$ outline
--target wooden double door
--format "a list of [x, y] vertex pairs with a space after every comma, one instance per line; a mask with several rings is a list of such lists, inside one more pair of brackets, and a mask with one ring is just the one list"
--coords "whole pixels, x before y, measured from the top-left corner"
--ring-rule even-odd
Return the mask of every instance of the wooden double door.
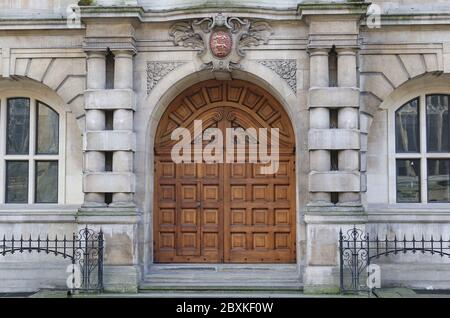
[[[155, 180], [154, 211], [153, 216], [154, 262], [164, 263], [295, 263], [295, 243], [296, 239], [295, 226], [295, 160], [292, 129], [286, 115], [280, 105], [269, 95], [250, 83], [239, 81], [222, 82], [214, 80], [202, 83], [188, 90], [175, 99], [162, 118], [157, 133], [157, 143], [155, 143]], [[280, 128], [280, 150], [278, 170], [272, 174], [262, 174], [260, 168], [268, 164], [243, 162], [237, 163], [186, 163], [174, 164], [170, 152], [173, 142], [168, 136], [175, 128], [186, 127], [193, 133], [193, 120], [203, 120], [203, 130], [210, 128], [219, 128], [225, 138], [227, 128]]]

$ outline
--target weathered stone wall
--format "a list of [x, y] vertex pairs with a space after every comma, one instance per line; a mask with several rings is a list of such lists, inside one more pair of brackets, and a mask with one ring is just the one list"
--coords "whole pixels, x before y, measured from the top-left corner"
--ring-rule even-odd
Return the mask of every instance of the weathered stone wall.
[[[445, 24], [437, 26], [432, 18], [423, 18], [422, 25], [416, 25], [412, 22], [403, 23], [393, 18], [386, 17], [388, 25], [383, 25], [378, 29], [362, 28], [363, 43], [359, 62], [361, 90], [361, 109], [360, 120], [362, 136], [361, 159], [361, 168], [365, 183], [363, 199], [368, 216], [367, 231], [374, 234], [403, 237], [411, 238], [424, 236], [429, 239], [431, 235], [447, 238], [450, 234], [448, 204], [396, 204], [394, 187], [395, 183], [395, 170], [392, 159], [393, 151], [390, 144], [396, 141], [392, 127], [394, 111], [408, 101], [422, 94], [435, 93], [449, 94], [449, 85], [447, 48], [448, 44], [448, 28]], [[374, 263], [381, 264], [382, 282], [386, 285], [402, 284], [419, 288], [432, 287], [437, 289], [448, 288], [449, 271], [440, 257], [428, 256], [401, 255], [403, 256], [377, 260]], [[419, 7], [426, 12], [446, 4], [433, 1], [434, 7], [429, 3], [415, 3], [413, 7]], [[419, 129], [426, 129], [424, 124]]]
[[67, 7], [74, 4], [78, 4], [78, 0], [4, 0], [0, 2], [0, 16], [14, 17], [19, 18], [26, 18], [38, 16], [49, 17], [59, 17], [67, 15]]
[[[248, 7], [260, 6], [266, 9], [233, 9], [233, 15], [269, 21], [273, 31], [268, 43], [246, 48], [240, 70], [234, 70], [227, 76], [254, 82], [276, 97], [285, 108], [296, 132], [297, 212], [297, 277], [309, 292], [335, 292], [338, 281], [338, 231], [355, 225], [370, 232], [426, 235], [435, 234], [450, 235], [450, 215], [447, 204], [436, 208], [431, 205], [400, 207], [391, 203], [389, 186], [388, 113], [410, 97], [427, 91], [448, 92], [450, 65], [450, 35], [447, 18], [427, 16], [419, 23], [407, 15], [400, 18], [385, 16], [387, 24], [376, 30], [357, 25], [362, 11], [355, 12], [336, 6], [336, 11], [314, 6], [301, 8], [298, 15], [295, 0], [276, 3], [284, 10], [272, 10], [269, 2], [249, 2]], [[106, 243], [105, 257], [105, 282], [109, 290], [133, 292], [152, 270], [153, 152], [154, 137], [159, 120], [166, 107], [178, 93], [196, 83], [219, 75], [203, 68], [196, 50], [174, 44], [168, 33], [172, 25], [185, 18], [214, 16], [217, 10], [204, 7], [201, 14], [192, 10], [136, 15], [136, 11], [119, 8], [115, 18], [104, 19], [99, 8], [85, 9], [82, 29], [67, 29], [64, 18], [53, 24], [48, 20], [29, 20], [25, 23], [14, 21], [18, 14], [36, 14], [38, 8], [51, 19], [65, 1], [49, 1], [37, 8], [34, 1], [10, 2], [4, 3], [0, 15], [10, 15], [10, 23], [0, 23], [0, 98], [3, 91], [14, 90], [41, 94], [51, 102], [58, 104], [66, 115], [65, 158], [65, 202], [56, 206], [0, 206], [0, 233], [23, 235], [45, 233], [69, 235], [85, 224], [104, 231]], [[23, 255], [0, 259], [0, 291], [34, 290], [40, 287], [64, 286], [66, 276], [64, 262], [43, 256]], [[402, 256], [390, 263], [383, 261], [387, 284], [450, 287], [442, 261], [414, 256]], [[329, 53], [334, 46], [336, 51], [338, 70], [336, 87], [330, 87]], [[106, 86], [106, 54], [109, 47], [115, 62], [113, 87]], [[159, 2], [149, 0], [138, 3], [157, 11], [162, 5], [178, 7], [179, 1]], [[113, 152], [114, 171], [105, 171], [105, 152]], [[106, 130], [106, 112], [113, 112], [114, 130]], [[330, 127], [330, 112], [338, 109], [338, 127]], [[338, 170], [332, 170], [331, 154], [338, 151]], [[338, 202], [332, 202], [330, 193], [338, 193]], [[112, 194], [112, 203], [105, 202], [105, 194]], [[429, 10], [429, 4], [422, 4], [421, 9]], [[401, 1], [401, 5], [410, 5], [412, 1]], [[122, 4], [133, 5], [132, 0]]]

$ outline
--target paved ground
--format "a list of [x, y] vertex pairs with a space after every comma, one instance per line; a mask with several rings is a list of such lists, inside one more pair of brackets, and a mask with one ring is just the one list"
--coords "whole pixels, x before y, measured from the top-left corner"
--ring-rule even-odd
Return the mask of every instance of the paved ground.
[[[274, 291], [234, 291], [227, 290], [221, 291], [213, 290], [215, 291], [208, 290], [186, 291], [179, 290], [175, 291], [166, 290], [158, 291], [143, 292], [135, 294], [111, 293], [95, 294], [79, 293], [68, 297], [80, 298], [88, 298], [92, 297], [99, 298], [331, 298], [368, 298], [367, 292], [360, 295], [341, 295], [337, 294], [317, 295], [306, 295], [299, 291], [284, 291], [280, 292]], [[66, 298], [68, 295], [67, 291], [59, 290], [41, 290], [36, 293], [16, 293], [0, 294], [0, 297], [19, 297], [42, 298]]]
[[[306, 295], [302, 293], [288, 293], [266, 292], [232, 292], [234, 293], [226, 292], [212, 292], [177, 292], [173, 293], [167, 292], [162, 293], [154, 293], [122, 294], [103, 294], [98, 297], [108, 297], [119, 298], [123, 297], [146, 298], [225, 298], [294, 298], [337, 298], [360, 297], [367, 298], [367, 295], [358, 296], [340, 295]], [[76, 296], [79, 297], [87, 297], [85, 296]]]
[[29, 297], [33, 295], [35, 293], [0, 293], [0, 298], [10, 298], [25, 297]]
[[[246, 291], [178, 291], [174, 292], [168, 291], [157, 291], [134, 294], [114, 294], [110, 293], [98, 294], [78, 294], [71, 296], [78, 298], [87, 298], [91, 297], [100, 298], [450, 298], [450, 290], [444, 291], [416, 291], [406, 288], [388, 288], [375, 290], [374, 294], [370, 296], [366, 293], [362, 293], [358, 295], [342, 295], [330, 294], [314, 295], [306, 294], [296, 291], [289, 292], [257, 291], [250, 292]], [[36, 293], [0, 293], [0, 297], [20, 297], [43, 298], [64, 298], [68, 297], [67, 291], [46, 290], [42, 290]]]
[[374, 293], [377, 298], [450, 298], [450, 290], [442, 291], [436, 291], [426, 290], [416, 291], [411, 289], [405, 288], [389, 288], [385, 289], [374, 290]]

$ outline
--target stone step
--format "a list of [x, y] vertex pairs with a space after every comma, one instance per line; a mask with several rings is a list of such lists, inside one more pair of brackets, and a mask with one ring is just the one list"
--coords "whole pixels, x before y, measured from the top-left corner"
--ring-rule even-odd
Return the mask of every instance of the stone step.
[[138, 297], [161, 298], [293, 298], [304, 297], [302, 290], [263, 290], [259, 289], [245, 290], [232, 289], [228, 290], [145, 290], [139, 290]]
[[251, 279], [247, 277], [195, 277], [189, 278], [185, 277], [161, 276], [156, 277], [148, 274], [140, 285], [140, 289], [145, 290], [196, 290], [228, 290], [232, 289], [247, 290], [253, 290], [257, 289], [264, 290], [301, 290], [303, 286], [298, 278], [273, 279], [253, 278]]
[[275, 274], [260, 275], [257, 273], [252, 274], [244, 273], [203, 273], [181, 272], [174, 272], [172, 273], [155, 273], [147, 274], [146, 277], [150, 279], [158, 279], [162, 278], [166, 279], [181, 279], [185, 280], [198, 279], [202, 279], [206, 280], [213, 279], [226, 280], [236, 278], [234, 279], [257, 280], [265, 280], [269, 281], [274, 279], [275, 280], [299, 280], [299, 275], [279, 274], [281, 275]]
[[219, 291], [224, 290], [265, 290], [269, 291], [278, 290], [282, 290], [297, 291], [302, 289], [301, 281], [298, 269], [295, 264], [258, 264], [254, 265], [238, 264], [213, 264], [209, 265], [195, 264], [177, 264], [163, 265], [160, 264], [152, 266], [143, 283], [139, 284], [142, 291], [169, 290], [215, 290]]
[[301, 292], [304, 287], [300, 284], [289, 284], [285, 283], [271, 284], [246, 284], [230, 283], [226, 285], [224, 284], [216, 284], [212, 283], [204, 284], [200, 283], [194, 284], [195, 283], [185, 284], [164, 284], [152, 283], [145, 281], [139, 285], [139, 292], [144, 293], [171, 293], [175, 292], [184, 293], [211, 293], [209, 292], [217, 293], [252, 292], [284, 292], [282, 293], [291, 292]]

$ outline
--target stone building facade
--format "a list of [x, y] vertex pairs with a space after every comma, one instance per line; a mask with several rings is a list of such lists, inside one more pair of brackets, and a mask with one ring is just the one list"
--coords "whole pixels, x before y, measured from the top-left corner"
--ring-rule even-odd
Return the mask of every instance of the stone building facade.
[[[67, 12], [67, 8], [78, 1], [64, 0], [30, 1], [1, 1], [0, 6], [0, 233], [19, 235], [70, 234], [87, 225], [105, 232], [105, 286], [107, 290], [135, 292], [139, 289], [196, 286], [244, 286], [303, 289], [307, 292], [335, 292], [338, 287], [338, 232], [355, 226], [378, 235], [450, 235], [450, 157], [448, 108], [450, 92], [450, 5], [445, 1], [402, 0], [394, 1], [374, 0], [371, 9], [366, 1], [223, 1], [97, 0]], [[292, 141], [291, 153], [285, 153], [283, 171], [263, 184], [244, 164], [243, 170], [216, 164], [213, 181], [207, 179], [208, 168], [181, 168], [164, 159], [164, 142], [168, 132], [194, 119], [195, 115], [220, 106], [221, 110], [208, 117], [216, 123], [242, 124], [254, 120], [262, 127], [278, 127], [287, 144]], [[0, 258], [0, 291], [26, 291], [65, 285], [64, 260], [47, 256], [19, 254]], [[450, 288], [449, 261], [407, 254], [392, 261], [382, 261], [382, 284], [440, 288]], [[238, 183], [239, 172], [246, 182]]]

